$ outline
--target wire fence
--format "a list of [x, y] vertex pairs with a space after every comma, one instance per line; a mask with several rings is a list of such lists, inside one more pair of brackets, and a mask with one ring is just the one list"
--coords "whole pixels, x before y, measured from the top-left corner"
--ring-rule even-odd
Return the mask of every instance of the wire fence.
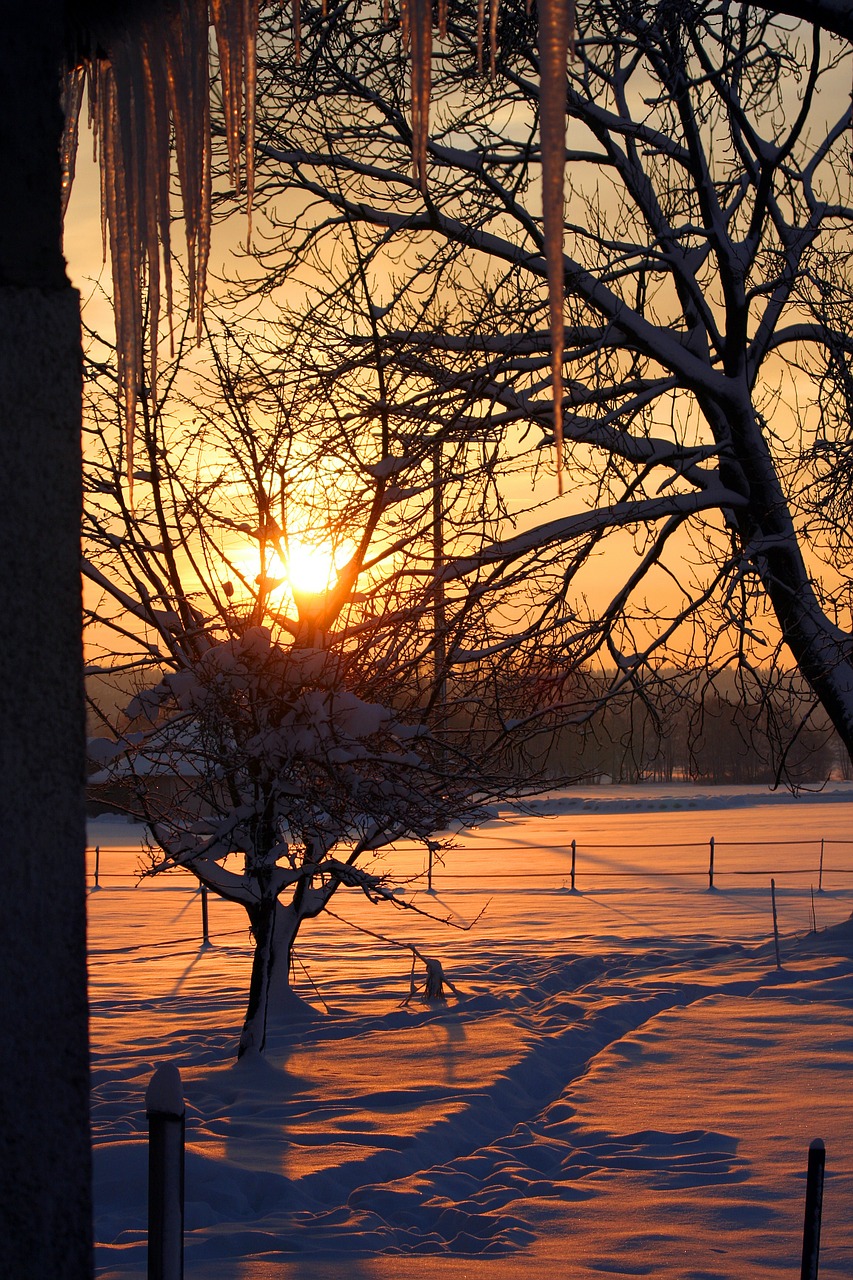
[[[853, 850], [853, 839], [832, 839], [821, 837], [810, 839], [782, 840], [720, 841], [710, 837], [703, 841], [670, 843], [660, 842], [597, 843], [584, 841], [552, 842], [546, 845], [523, 843], [472, 846], [478, 854], [503, 855], [508, 859], [531, 858], [538, 854], [563, 855], [568, 861], [563, 865], [545, 869], [501, 870], [489, 866], [488, 870], [467, 871], [447, 870], [442, 858], [432, 859], [422, 872], [404, 876], [407, 884], [422, 879], [433, 889], [436, 881], [449, 885], [471, 881], [483, 885], [499, 881], [539, 882], [552, 881], [561, 886], [568, 880], [572, 889], [592, 887], [598, 879], [630, 881], [685, 879], [708, 880], [708, 888], [716, 888], [721, 880], [731, 878], [816, 876], [817, 890], [822, 892], [824, 876], [853, 877], [853, 857], [846, 866], [826, 859], [833, 850]], [[88, 846], [87, 853], [93, 887], [100, 888], [102, 880], [138, 880], [144, 877], [141, 865], [113, 870], [105, 869], [101, 860], [120, 856], [127, 860], [142, 853], [128, 846]], [[639, 865], [620, 870], [601, 866], [599, 858], [588, 859], [588, 855], [662, 853], [676, 851], [689, 854], [697, 850], [695, 865], [666, 867]], [[739, 857], [750, 850], [769, 848], [779, 851], [794, 848], [813, 851], [813, 859], [800, 861], [796, 866], [772, 864], [757, 866], [731, 865], [730, 853], [734, 850]], [[720, 865], [720, 854], [726, 861]]]
[[[700, 895], [736, 887], [737, 883], [763, 881], [760, 893], [770, 883], [787, 881], [786, 892], [806, 898], [798, 913], [806, 912], [815, 921], [815, 892], [823, 893], [826, 880], [833, 894], [845, 898], [853, 889], [853, 840], [816, 837], [810, 839], [717, 841], [714, 837], [694, 842], [568, 842], [482, 844], [475, 840], [450, 850], [447, 856], [476, 856], [480, 864], [475, 870], [450, 870], [439, 857], [428, 866], [416, 865], [413, 859], [424, 858], [420, 847], [399, 848], [411, 865], [388, 876], [392, 887], [414, 893], [500, 894], [505, 883], [506, 892], [591, 895], [607, 886], [607, 892], [635, 893], [643, 888], [692, 892], [692, 882]], [[112, 957], [192, 954], [174, 951], [176, 947], [251, 946], [248, 926], [210, 930], [208, 906], [209, 892], [188, 872], [148, 879], [150, 888], [187, 894], [187, 906], [196, 897], [200, 907], [199, 929], [188, 921], [170, 938], [134, 941], [117, 946], [91, 947], [89, 955], [97, 963], [109, 963]], [[138, 885], [145, 865], [141, 846], [98, 844], [87, 849], [91, 893], [110, 887], [121, 889]], [[557, 864], [535, 870], [537, 857]], [[744, 865], [754, 852], [762, 865]], [[516, 864], [512, 869], [500, 870], [503, 858]], [[758, 851], [773, 850], [773, 858], [761, 857]], [[521, 857], [528, 864], [517, 870]], [[660, 866], [669, 859], [677, 865]], [[613, 866], [622, 859], [622, 869]]]

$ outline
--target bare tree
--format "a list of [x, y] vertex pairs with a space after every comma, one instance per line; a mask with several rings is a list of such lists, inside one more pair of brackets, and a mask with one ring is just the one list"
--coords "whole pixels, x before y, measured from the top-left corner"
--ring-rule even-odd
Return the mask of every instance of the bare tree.
[[[406, 415], [383, 410], [369, 419], [355, 412], [371, 362], [358, 360], [327, 383], [320, 321], [291, 336], [290, 350], [227, 330], [208, 336], [209, 373], [189, 368], [188, 352], [181, 349], [155, 403], [142, 394], [133, 505], [125, 492], [122, 436], [115, 418], [110, 361], [90, 389], [85, 535], [90, 667], [138, 690], [118, 722], [97, 705], [106, 733], [89, 746], [101, 769], [95, 781], [150, 828], [153, 854], [144, 875], [184, 868], [208, 888], [246, 909], [255, 944], [249, 1003], [238, 1052], [264, 1049], [268, 1018], [286, 1017], [299, 1002], [291, 989], [292, 948], [299, 930], [343, 888], [402, 911], [426, 911], [373, 856], [399, 839], [419, 840], [430, 857], [447, 823], [474, 819], [489, 801], [541, 789], [548, 738], [566, 699], [567, 674], [556, 676], [520, 633], [516, 647], [524, 658], [524, 679], [509, 665], [493, 599], [485, 609], [474, 584], [442, 581], [442, 545], [475, 553], [495, 516], [493, 477], [479, 441], [454, 437], [452, 419], [424, 443]], [[381, 361], [373, 371], [393, 399], [421, 400], [418, 379]], [[300, 543], [333, 558], [313, 585], [298, 582]], [[436, 442], [443, 445], [441, 484], [435, 482]], [[478, 661], [461, 651], [465, 641], [480, 645]], [[515, 589], [508, 585], [500, 601], [511, 610]], [[536, 663], [547, 675], [534, 690]], [[422, 411], [437, 412], [428, 396]]]
[[[755, 681], [770, 666], [796, 665], [849, 749], [853, 746], [853, 688], [847, 560], [823, 535], [814, 510], [824, 479], [812, 447], [827, 438], [842, 444], [849, 351], [850, 110], [837, 42], [748, 5], [657, 2], [580, 5], [577, 52], [566, 78], [568, 182], [564, 247], [566, 330], [562, 416], [569, 485], [559, 498], [552, 480], [537, 488], [537, 502], [504, 485], [505, 521], [494, 539], [444, 565], [446, 583], [477, 574], [481, 601], [511, 581], [527, 583], [526, 628], [552, 640], [571, 663], [597, 655], [619, 688], [644, 682], [658, 668], [705, 654], [712, 672], [735, 665]], [[450, 42], [437, 46], [426, 198], [410, 173], [402, 59], [396, 44], [357, 4], [342, 6], [323, 27], [310, 9], [301, 65], [271, 26], [263, 45], [258, 201], [267, 217], [255, 290], [264, 299], [299, 280], [319, 311], [331, 265], [341, 259], [341, 228], [354, 225], [382, 307], [346, 326], [351, 354], [378, 341], [384, 357], [433, 385], [462, 432], [467, 426], [507, 470], [542, 472], [553, 436], [547, 291], [539, 201], [538, 95], [533, 27], [520, 4], [502, 6], [496, 72], [484, 93], [471, 79], [475, 26], [463, 11], [450, 11]], [[433, 429], [410, 404], [410, 420], [425, 440]], [[374, 386], [361, 408], [368, 415], [380, 401]]]

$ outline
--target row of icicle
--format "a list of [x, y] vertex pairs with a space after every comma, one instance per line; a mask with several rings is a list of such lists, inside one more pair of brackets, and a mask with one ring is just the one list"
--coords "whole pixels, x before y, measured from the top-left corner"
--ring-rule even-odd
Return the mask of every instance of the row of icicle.
[[[73, 176], [79, 117], [85, 86], [100, 165], [102, 226], [105, 258], [109, 248], [112, 268], [120, 393], [124, 401], [128, 477], [133, 475], [133, 440], [138, 390], [143, 378], [144, 297], [147, 288], [151, 389], [156, 392], [158, 334], [163, 292], [171, 330], [172, 294], [170, 239], [170, 138], [174, 130], [176, 161], [185, 222], [191, 318], [201, 328], [210, 240], [211, 202], [211, 139], [209, 85], [209, 28], [212, 22], [216, 39], [231, 179], [237, 189], [244, 185], [250, 219], [254, 176], [255, 63], [259, 0], [178, 0], [146, 11], [120, 36], [88, 32], [90, 53], [65, 72], [64, 196], [66, 200]], [[538, 0], [543, 231], [549, 291], [558, 478], [562, 459], [563, 246], [566, 64], [574, 23], [574, 0]], [[401, 0], [401, 35], [410, 55], [412, 154], [415, 180], [426, 195], [433, 18], [432, 0]], [[489, 14], [490, 68], [495, 71], [499, 0], [491, 0]], [[478, 67], [482, 71], [485, 30], [485, 0], [478, 0]], [[438, 0], [437, 24], [440, 38], [447, 35], [447, 0]], [[294, 38], [298, 57], [301, 41], [299, 0], [293, 0]], [[383, 0], [383, 22], [389, 22], [388, 0]]]

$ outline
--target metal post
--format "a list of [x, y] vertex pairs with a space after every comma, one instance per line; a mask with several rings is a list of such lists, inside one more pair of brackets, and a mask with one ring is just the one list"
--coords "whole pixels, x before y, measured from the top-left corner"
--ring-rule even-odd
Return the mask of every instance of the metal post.
[[714, 867], [715, 845], [715, 838], [712, 836], [709, 843], [710, 847], [709, 868], [709, 889], [714, 890]]
[[444, 565], [443, 494], [443, 453], [441, 441], [437, 441], [432, 447], [432, 542], [434, 585], [433, 620], [434, 670], [434, 696], [439, 726], [444, 727], [443, 717], [446, 712], [447, 675], [446, 671], [447, 651], [447, 634], [445, 586], [441, 576]]
[[[433, 667], [433, 722], [435, 730], [435, 765], [442, 789], [446, 792], [448, 787], [447, 774], [447, 625], [445, 585], [442, 576], [445, 559], [443, 515], [443, 443], [439, 438], [432, 446], [432, 546], [434, 599], [432, 623]], [[432, 892], [433, 850], [429, 848], [427, 892]]]
[[571, 891], [574, 892], [576, 887], [575, 885], [576, 863], [576, 841], [574, 838], [571, 842]]
[[149, 1128], [148, 1275], [148, 1280], [183, 1280], [185, 1110], [180, 1075], [175, 1064], [166, 1064], [157, 1068], [146, 1091], [146, 1112]]
[[808, 1154], [801, 1273], [801, 1280], [817, 1280], [820, 1242], [823, 1191], [825, 1170], [825, 1143], [820, 1139], [816, 1139], [811, 1142]]
[[432, 893], [433, 889], [432, 883], [433, 865], [433, 857], [434, 857], [432, 844], [431, 841], [428, 845], [428, 857], [427, 880], [427, 891]]
[[781, 964], [779, 942], [779, 934], [776, 904], [775, 885], [775, 879], [771, 878], [771, 895], [773, 922], [776, 963], [777, 969], [782, 969]]
[[100, 851], [99, 846], [96, 846], [95, 851], [94, 885], [96, 889], [100, 889], [99, 880], [99, 873]]
[[825, 842], [824, 838], [821, 838], [819, 869], [819, 878], [818, 891], [822, 893], [822, 881], [824, 857], [824, 846]]
[[201, 903], [202, 917], [203, 945], [210, 945], [209, 930], [208, 905], [208, 889], [206, 885], [201, 885]]

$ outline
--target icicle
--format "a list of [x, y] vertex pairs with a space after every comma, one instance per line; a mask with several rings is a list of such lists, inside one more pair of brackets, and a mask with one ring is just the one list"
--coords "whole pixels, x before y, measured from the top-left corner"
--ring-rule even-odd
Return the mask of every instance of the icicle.
[[134, 85], [132, 126], [134, 155], [137, 171], [138, 192], [144, 192], [138, 212], [141, 241], [140, 274], [143, 262], [147, 263], [147, 276], [149, 319], [149, 376], [151, 395], [156, 398], [160, 299], [160, 245], [164, 230], [168, 246], [168, 219], [164, 220], [161, 210], [164, 199], [168, 207], [168, 178], [167, 165], [158, 165], [157, 158], [169, 141], [168, 118], [164, 122], [162, 110], [158, 111], [158, 101], [162, 100], [159, 82], [159, 68], [157, 60], [151, 56], [149, 33], [143, 30], [134, 44], [135, 67], [131, 77]]
[[403, 47], [406, 51], [410, 51], [411, 37], [411, 5], [415, 0], [401, 0], [400, 9], [401, 37]]
[[414, 175], [423, 194], [427, 189], [426, 176], [427, 150], [431, 88], [432, 31], [432, 0], [409, 0], [410, 14], [412, 130], [412, 144]]
[[490, 61], [490, 78], [494, 80], [496, 73], [497, 41], [497, 27], [499, 8], [499, 0], [490, 0], [489, 29]]
[[170, 165], [168, 160], [171, 132], [168, 99], [167, 59], [157, 56], [157, 51], [151, 47], [150, 30], [139, 41], [146, 92], [145, 126], [147, 133], [145, 171], [147, 215], [146, 251], [151, 302], [151, 378], [152, 394], [156, 393], [156, 368], [160, 305], [159, 282], [160, 244], [162, 248], [166, 303], [171, 353], [174, 354], [173, 320], [172, 259], [170, 224]]
[[[101, 127], [102, 105], [104, 96], [103, 77], [103, 64], [97, 63], [94, 69], [90, 69], [89, 88], [89, 105], [90, 123], [92, 128], [94, 153], [93, 158], [97, 163], [102, 131]], [[106, 264], [108, 252], [107, 198], [107, 174], [106, 165], [102, 163], [99, 168], [100, 222], [102, 246], [102, 261]]]
[[485, 0], [478, 0], [477, 11], [477, 68], [479, 76], [483, 74], [483, 60], [485, 21]]
[[562, 492], [563, 443], [562, 420], [562, 365], [564, 344], [563, 273], [564, 189], [566, 113], [566, 71], [568, 54], [574, 27], [573, 0], [539, 0], [540, 102], [540, 137], [542, 172], [543, 229], [548, 280], [554, 409], [554, 427], [558, 484], [558, 491]]
[[186, 4], [182, 16], [175, 14], [165, 38], [165, 44], [170, 112], [175, 126], [175, 152], [185, 220], [191, 317], [195, 320], [199, 337], [201, 330], [210, 234], [211, 170], [210, 124], [207, 72], [208, 29], [206, 0], [193, 0]]
[[62, 106], [64, 114], [64, 123], [60, 154], [62, 174], [61, 185], [61, 213], [64, 220], [75, 173], [79, 126], [79, 119], [82, 102], [84, 85], [84, 74], [82, 68], [72, 68], [64, 73], [62, 81]]
[[257, 76], [257, 46], [258, 0], [244, 0], [243, 19], [243, 38], [245, 53], [243, 64], [243, 78], [245, 89], [245, 102], [244, 113], [245, 135], [246, 202], [247, 230], [247, 247], [251, 248], [252, 227], [255, 175], [255, 135]]
[[127, 126], [122, 130], [122, 117], [128, 117], [131, 105], [126, 90], [120, 89], [110, 66], [100, 76], [101, 163], [113, 180], [106, 183], [106, 206], [112, 264], [119, 386], [124, 401], [127, 474], [132, 495], [134, 432], [138, 385], [141, 367], [141, 335], [142, 329], [138, 224], [136, 219], [137, 199], [135, 177], [132, 168], [126, 166]]
[[390, 5], [389, 0], [383, 0], [382, 7], [382, 22], [384, 26], [388, 26], [390, 23]]
[[[251, 221], [254, 187], [254, 132], [256, 89], [256, 53], [258, 0], [210, 0], [220, 65], [230, 175], [236, 191], [241, 189], [241, 155], [244, 159], [247, 212], [249, 223], [248, 238], [251, 239]], [[244, 129], [245, 141], [241, 144], [241, 123]]]
[[[301, 0], [293, 0], [293, 14], [292, 18], [294, 37], [294, 48], [295, 60], [297, 65], [301, 65], [302, 26], [301, 23]], [[387, 8], [388, 0], [383, 0], [383, 21], [387, 23]]]
[[239, 38], [241, 24], [235, 11], [242, 0], [209, 0], [218, 50], [230, 180], [239, 194], [241, 188], [240, 139], [241, 95], [239, 91], [242, 68], [242, 51]]
[[439, 35], [441, 39], [446, 39], [448, 33], [447, 29], [448, 15], [448, 0], [438, 0], [438, 25]]
[[[172, 326], [172, 291], [169, 196], [171, 131], [174, 125], [175, 149], [186, 231], [190, 309], [200, 337], [210, 242], [211, 200], [211, 153], [209, 91], [209, 21], [208, 0], [181, 0], [130, 20], [123, 36], [116, 37], [117, 24], [109, 23], [105, 31], [89, 30], [86, 36], [91, 53], [65, 76], [66, 128], [63, 144], [64, 200], [73, 174], [73, 154], [84, 79], [88, 81], [90, 118], [100, 163], [103, 252], [110, 251], [114, 285], [119, 384], [126, 418], [128, 475], [132, 476], [136, 400], [142, 377], [142, 285], [147, 282], [150, 328], [151, 387], [156, 390], [161, 268], [171, 336]], [[255, 64], [258, 0], [209, 0], [219, 53], [230, 172], [236, 188], [242, 186], [241, 157], [243, 161], [249, 220], [254, 186]]]
[[[93, 94], [97, 86], [91, 82], [97, 78], [97, 66], [100, 64], [96, 64], [95, 69], [90, 66], [89, 70], [90, 80], [88, 102], [88, 122], [92, 135], [92, 162], [97, 164], [98, 154], [97, 114], [94, 108]], [[84, 79], [85, 81], [86, 68], [84, 65], [83, 70]]]

